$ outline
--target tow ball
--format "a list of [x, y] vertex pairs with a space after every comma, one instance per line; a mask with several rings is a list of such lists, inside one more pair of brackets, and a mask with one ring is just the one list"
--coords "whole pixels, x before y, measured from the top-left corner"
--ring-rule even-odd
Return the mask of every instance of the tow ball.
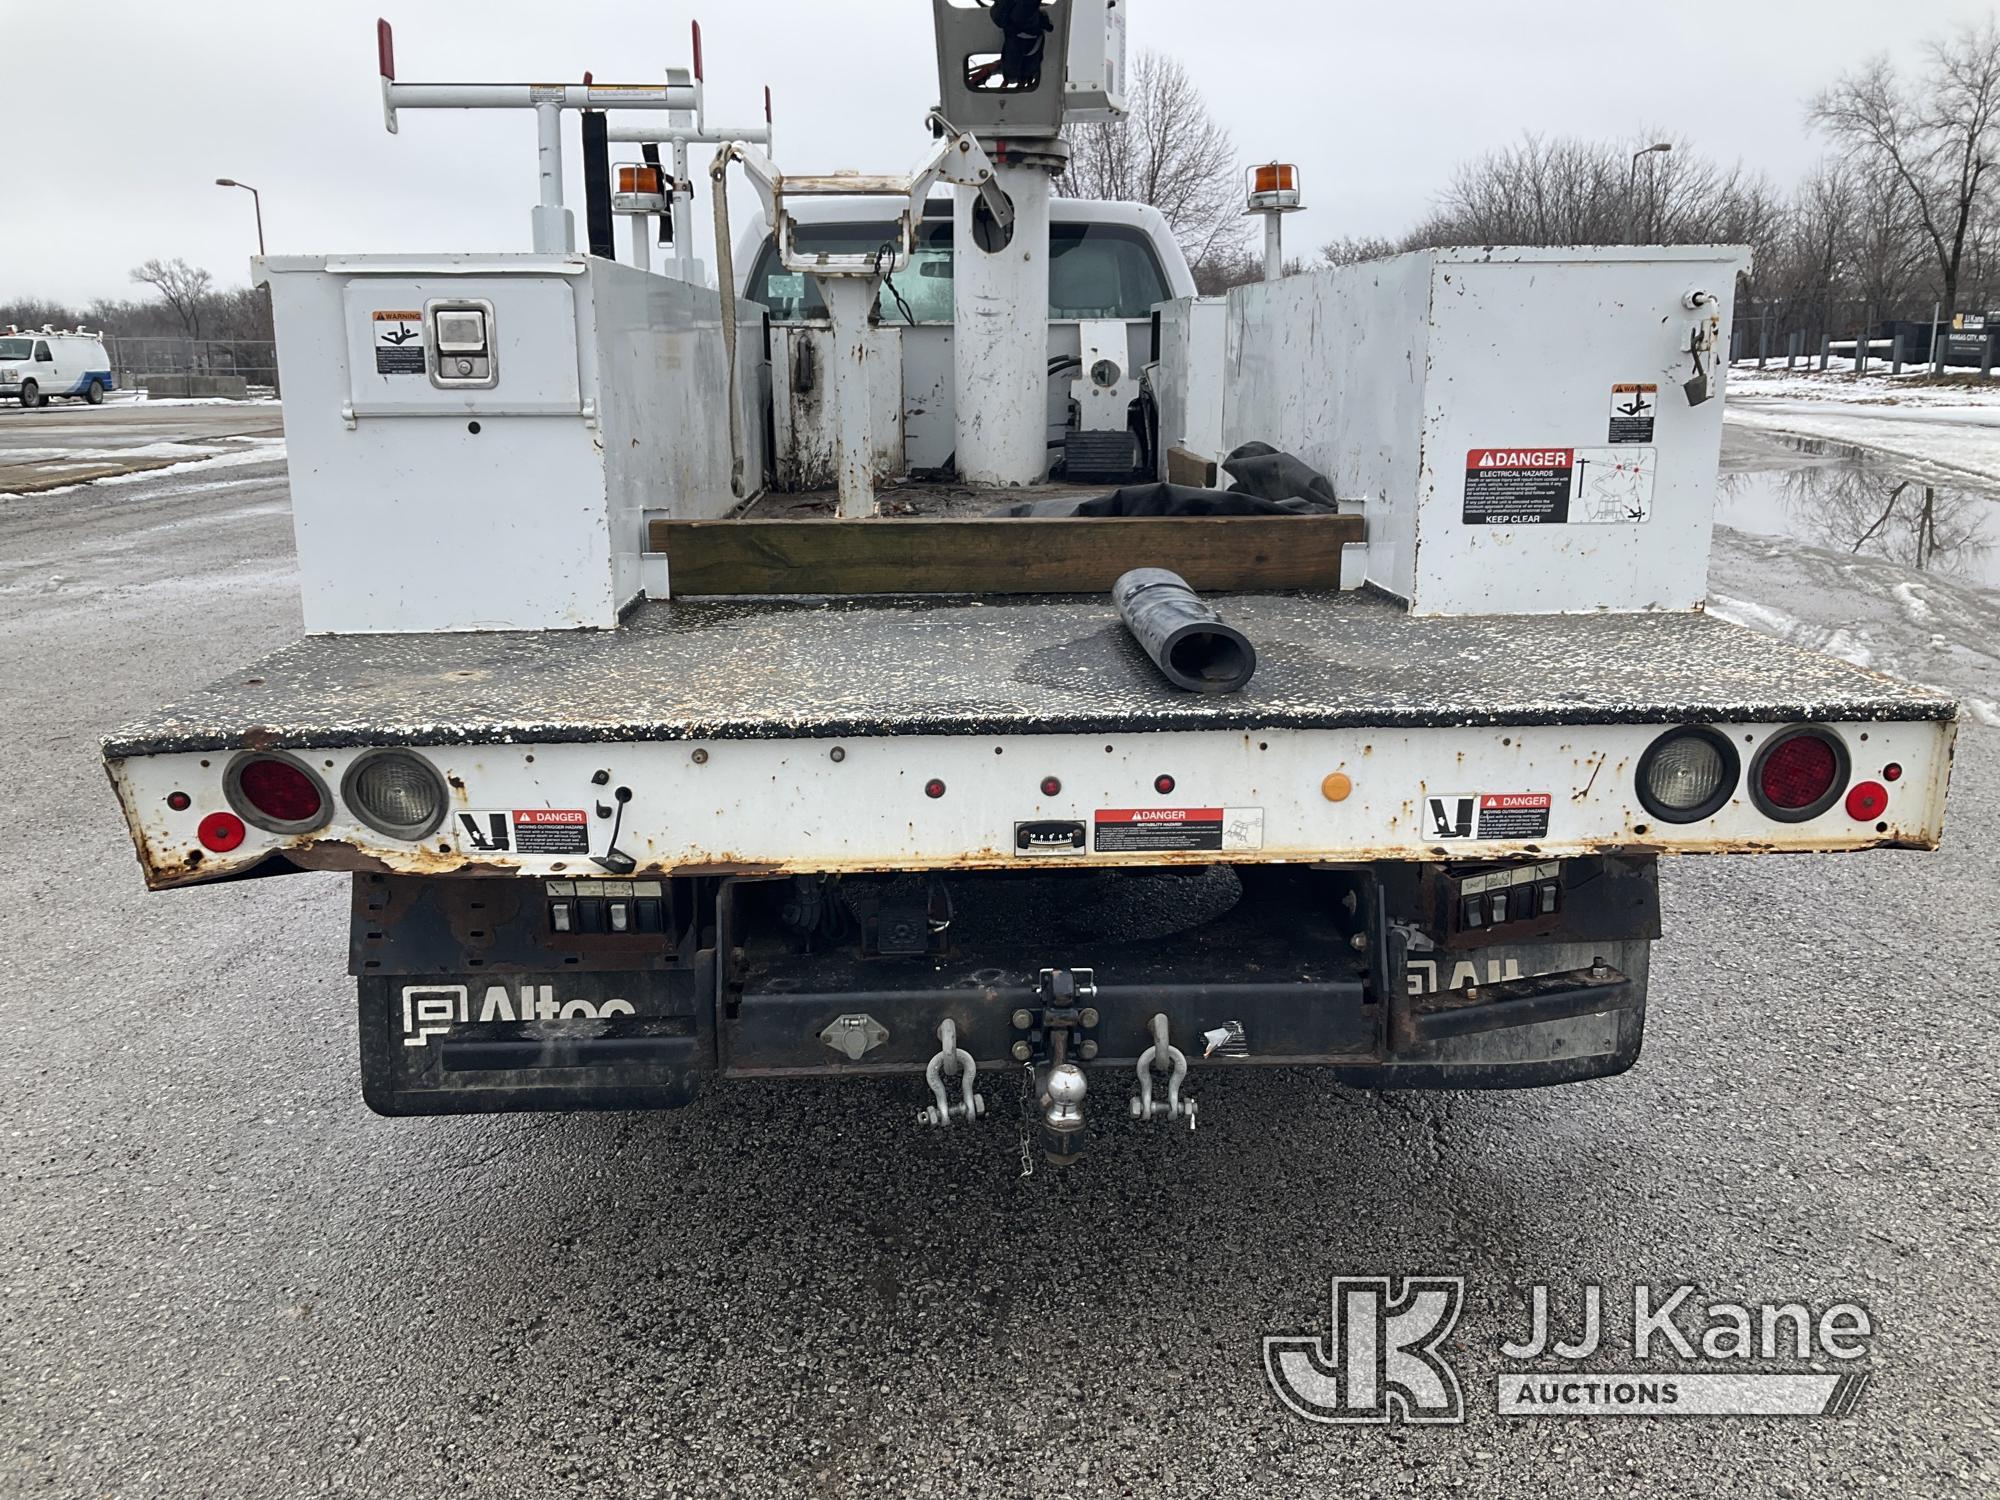
[[[978, 1065], [970, 1052], [959, 1046], [956, 1023], [947, 1017], [937, 1027], [940, 1049], [927, 1065], [926, 1080], [934, 1102], [917, 1114], [918, 1124], [945, 1128], [955, 1121], [968, 1123], [985, 1115], [985, 1099], [974, 1091]], [[950, 1100], [944, 1082], [945, 1077], [956, 1077], [961, 1098], [956, 1102]]]
[[[1150, 1028], [1153, 1041], [1137, 1058], [1136, 1069], [1138, 1093], [1129, 1100], [1130, 1115], [1138, 1121], [1186, 1118], [1191, 1132], [1196, 1126], [1197, 1101], [1182, 1096], [1181, 1087], [1189, 1070], [1186, 1055], [1170, 1041], [1168, 1017], [1161, 1012], [1151, 1017]], [[1153, 1072], [1155, 1067], [1167, 1075], [1166, 1099], [1155, 1099]]]
[[[1044, 1157], [1053, 1165], [1068, 1165], [1077, 1158], [1085, 1138], [1087, 1121], [1083, 1106], [1088, 1091], [1085, 1074], [1073, 1057], [1089, 1061], [1099, 1052], [1095, 1031], [1100, 1017], [1092, 1002], [1097, 995], [1093, 969], [1046, 968], [1038, 978], [1038, 1009], [1017, 1009], [1012, 1018], [1016, 1030], [1025, 1034], [1013, 1044], [1012, 1055], [1027, 1068], [1027, 1085], [1024, 1090], [1021, 1144], [1024, 1176], [1032, 1174], [1031, 1134], [1038, 1134]], [[1030, 1098], [1039, 1110], [1038, 1129], [1031, 1130]]]

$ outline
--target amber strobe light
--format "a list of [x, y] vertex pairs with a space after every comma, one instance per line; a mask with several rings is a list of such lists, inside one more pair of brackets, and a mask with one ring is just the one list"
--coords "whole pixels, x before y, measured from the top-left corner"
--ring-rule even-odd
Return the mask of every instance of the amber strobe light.
[[1735, 748], [1726, 735], [1708, 726], [1688, 726], [1668, 731], [1655, 740], [1642, 755], [1636, 773], [1636, 787], [1641, 803], [1654, 818], [1668, 823], [1690, 823], [1712, 816], [1726, 804], [1737, 786], [1740, 764]]

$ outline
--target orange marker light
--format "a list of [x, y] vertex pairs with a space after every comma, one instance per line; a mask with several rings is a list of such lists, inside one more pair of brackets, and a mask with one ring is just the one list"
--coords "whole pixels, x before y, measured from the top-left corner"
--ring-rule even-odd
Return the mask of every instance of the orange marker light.
[[1326, 776], [1321, 783], [1321, 791], [1324, 798], [1331, 802], [1345, 801], [1350, 795], [1353, 789], [1351, 778], [1343, 772], [1337, 771]]

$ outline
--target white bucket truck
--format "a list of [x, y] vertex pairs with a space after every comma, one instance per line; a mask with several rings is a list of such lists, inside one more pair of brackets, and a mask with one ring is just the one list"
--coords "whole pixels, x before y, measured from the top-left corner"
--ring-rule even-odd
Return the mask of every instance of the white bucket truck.
[[[1015, 1140], [1067, 1161], [1092, 1129], [1193, 1125], [1205, 1070], [1311, 1064], [1357, 1086], [1518, 1088], [1616, 1074], [1639, 1059], [1663, 857], [1934, 847], [1942, 831], [1956, 707], [1946, 697], [1733, 627], [1702, 613], [1732, 292], [1742, 252], [1726, 247], [1424, 252], [1238, 288], [1221, 305], [1169, 298], [1152, 348], [1165, 448], [1224, 465], [1250, 439], [1288, 452], [1330, 480], [1338, 506], [1208, 514], [994, 517], [1047, 466], [1053, 170], [1068, 109], [1118, 107], [1112, 89], [1078, 93], [1068, 37], [1111, 35], [1092, 0], [983, 11], [937, 2], [940, 92], [933, 148], [908, 177], [790, 178], [741, 137], [722, 146], [710, 179], [742, 163], [766, 200], [781, 271], [810, 278], [826, 306], [835, 494], [814, 514], [765, 489], [764, 308], [610, 258], [608, 220], [576, 254], [560, 197], [560, 113], [635, 103], [589, 85], [383, 85], [390, 108], [477, 98], [538, 113], [545, 182], [532, 254], [289, 258], [265, 263], [275, 297], [308, 637], [111, 736], [103, 751], [151, 886], [315, 870], [350, 871], [364, 1096], [385, 1113], [673, 1107], [709, 1077], [903, 1077], [912, 1121]], [[919, 255], [930, 181], [954, 182], [953, 481], [874, 493], [878, 292]], [[1134, 645], [1106, 591], [1132, 567], [1176, 570], [1256, 647], [1256, 676], [1234, 693], [1182, 692]], [[883, 241], [844, 253], [811, 245], [803, 199], [873, 197]], [[987, 1108], [999, 1075], [1022, 1080], [1022, 1107]], [[692, 110], [671, 82], [645, 103]], [[716, 270], [733, 293], [726, 228]]]

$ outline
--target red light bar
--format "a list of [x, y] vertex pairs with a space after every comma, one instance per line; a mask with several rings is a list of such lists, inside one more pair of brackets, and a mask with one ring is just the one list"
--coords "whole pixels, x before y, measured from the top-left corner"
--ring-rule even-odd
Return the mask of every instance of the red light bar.
[[395, 76], [393, 41], [393, 33], [390, 23], [385, 19], [377, 18], [378, 69], [382, 78], [393, 81]]

